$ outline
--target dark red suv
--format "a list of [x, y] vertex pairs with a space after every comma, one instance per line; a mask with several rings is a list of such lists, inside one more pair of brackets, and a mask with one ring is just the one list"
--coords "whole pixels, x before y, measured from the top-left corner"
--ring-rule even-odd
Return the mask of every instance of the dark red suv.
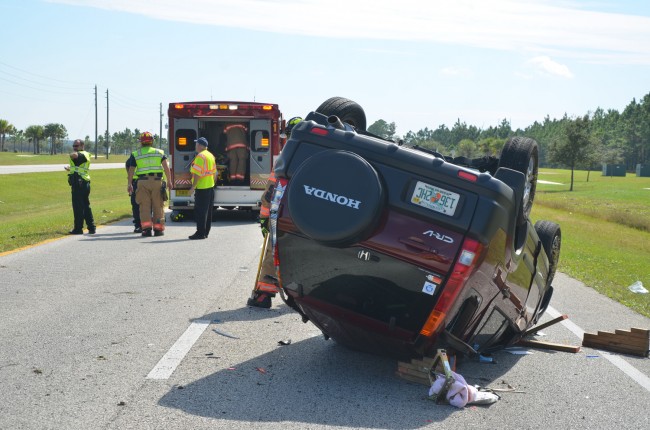
[[453, 159], [425, 150], [407, 147], [376, 137], [365, 131], [365, 116], [360, 106], [347, 99], [333, 97], [295, 127], [275, 166], [279, 180], [272, 215], [272, 231], [286, 303], [340, 344], [369, 352], [400, 357], [426, 355], [443, 346], [469, 355], [492, 350], [514, 343], [544, 313], [553, 292], [551, 284], [559, 257], [561, 237], [559, 225], [543, 220], [533, 226], [529, 220], [537, 177], [538, 149], [535, 140], [518, 137], [508, 140], [499, 158]]

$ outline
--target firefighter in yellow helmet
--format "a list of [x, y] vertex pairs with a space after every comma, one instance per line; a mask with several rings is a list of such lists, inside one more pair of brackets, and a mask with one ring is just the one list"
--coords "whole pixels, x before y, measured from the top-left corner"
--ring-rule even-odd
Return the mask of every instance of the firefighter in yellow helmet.
[[165, 152], [160, 149], [153, 148], [153, 135], [148, 132], [143, 132], [140, 137], [141, 148], [133, 152], [127, 164], [130, 166], [128, 170], [128, 192], [133, 193], [132, 179], [137, 176], [138, 183], [136, 194], [136, 201], [139, 206], [142, 231], [142, 236], [151, 236], [153, 231], [153, 236], [163, 236], [165, 227], [164, 200], [165, 187], [163, 183], [163, 171], [170, 189], [173, 189], [173, 181]]
[[[271, 300], [280, 290], [280, 283], [274, 262], [271, 240], [265, 240], [266, 246], [263, 250], [263, 258], [255, 287], [247, 303], [250, 306], [265, 308], [271, 308]], [[267, 182], [265, 191], [262, 196], [262, 204], [259, 217], [260, 225], [262, 233], [265, 237], [269, 234], [269, 222], [271, 201], [275, 191], [277, 180], [273, 170]], [[299, 117], [294, 117], [289, 120], [285, 128], [285, 134], [289, 137], [294, 126], [303, 120]]]

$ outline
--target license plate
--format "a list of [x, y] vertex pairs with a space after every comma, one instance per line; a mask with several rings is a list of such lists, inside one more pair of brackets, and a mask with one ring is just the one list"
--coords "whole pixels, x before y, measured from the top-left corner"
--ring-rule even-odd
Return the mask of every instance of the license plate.
[[176, 196], [181, 197], [189, 197], [190, 193], [189, 194], [189, 190], [176, 190]]
[[457, 207], [460, 195], [456, 193], [447, 190], [419, 181], [418, 180], [411, 198], [411, 203], [413, 203], [420, 206], [446, 215], [453, 216]]

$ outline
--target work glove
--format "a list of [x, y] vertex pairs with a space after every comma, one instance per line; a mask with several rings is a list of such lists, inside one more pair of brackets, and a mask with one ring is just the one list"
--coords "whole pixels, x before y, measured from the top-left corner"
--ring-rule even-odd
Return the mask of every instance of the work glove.
[[259, 219], [261, 231], [262, 231], [263, 236], [266, 236], [269, 232], [268, 226], [269, 222], [269, 219], [265, 217]]

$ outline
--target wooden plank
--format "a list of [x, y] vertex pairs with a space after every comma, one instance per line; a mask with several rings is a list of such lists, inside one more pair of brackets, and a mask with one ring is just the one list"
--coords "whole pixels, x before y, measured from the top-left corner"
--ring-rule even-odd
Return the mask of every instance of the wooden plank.
[[602, 343], [592, 342], [586, 341], [588, 342], [583, 342], [583, 346], [592, 348], [602, 350], [627, 354], [641, 356], [646, 357], [648, 354], [647, 348], [646, 350], [641, 350], [638, 348], [630, 347], [622, 345], [614, 345], [607, 343]]
[[615, 334], [627, 336], [637, 338], [646, 339], [650, 339], [650, 335], [641, 331], [631, 331], [621, 330], [617, 329], [616, 331], [615, 329]]
[[580, 346], [569, 345], [547, 342], [532, 340], [522, 339], [515, 345], [527, 346], [536, 348], [543, 349], [555, 350], [565, 352], [576, 353], [580, 351]]
[[591, 341], [598, 341], [615, 345], [626, 345], [634, 347], [637, 347], [641, 349], [645, 347], [647, 349], [650, 340], [641, 338], [606, 332], [601, 332], [599, 331], [597, 335], [585, 333], [583, 340], [587, 339]]
[[596, 334], [588, 333], [584, 333], [582, 345], [588, 347], [627, 354], [642, 356], [647, 356], [650, 345], [650, 339], [643, 337], [637, 335], [645, 330], [637, 328], [632, 336], [632, 329], [629, 333], [623, 330], [616, 330], [616, 333], [606, 332], [600, 331]]
[[410, 368], [401, 366], [398, 366], [398, 367], [397, 371], [401, 373], [407, 374], [418, 377], [423, 377], [428, 379], [428, 372], [429, 371], [425, 372]]
[[534, 334], [543, 329], [553, 325], [566, 319], [568, 319], [568, 315], [561, 315], [561, 316], [551, 320], [547, 322], [537, 326], [530, 329], [524, 333], [524, 337], [529, 335]]
[[650, 336], [650, 329], [644, 329], [632, 327], [631, 330], [634, 333], [638, 333], [642, 334], [646, 336]]
[[426, 380], [422, 378], [418, 378], [411, 375], [403, 374], [396, 372], [397, 376], [407, 381], [416, 383], [428, 386], [432, 385], [431, 384], [428, 378]]

